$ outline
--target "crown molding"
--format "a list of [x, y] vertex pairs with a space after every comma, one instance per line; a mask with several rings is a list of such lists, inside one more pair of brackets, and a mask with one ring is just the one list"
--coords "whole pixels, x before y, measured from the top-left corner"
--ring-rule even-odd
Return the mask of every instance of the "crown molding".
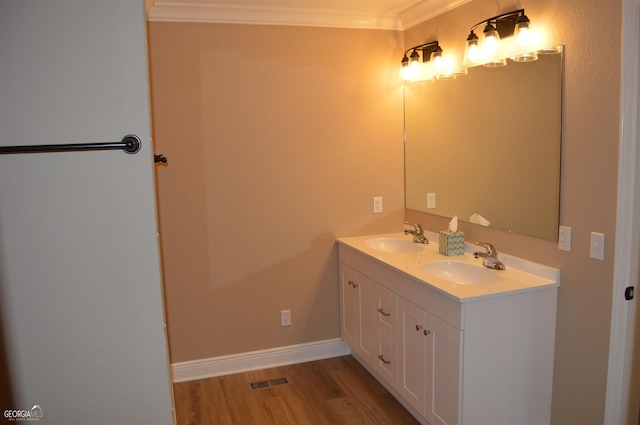
[[411, 28], [417, 25], [465, 4], [473, 0], [423, 0], [399, 13], [399, 17], [404, 30]]
[[185, 3], [165, 1], [157, 1], [148, 9], [148, 20], [152, 22], [169, 22], [173, 21], [186, 22], [200, 22], [246, 24], [308, 26], [319, 27], [356, 28], [366, 29], [402, 30], [402, 25], [398, 16], [378, 16], [340, 11], [275, 7], [253, 7], [234, 5], [224, 5], [200, 3]]
[[281, 25], [325, 27], [392, 30], [400, 31], [409, 28], [461, 5], [472, 0], [422, 0], [400, 13], [390, 13], [386, 15], [357, 13], [343, 10], [321, 10], [313, 8], [292, 8], [260, 6], [250, 6], [196, 2], [189, 3], [172, 1], [152, 0], [146, 0], [148, 12], [148, 20], [152, 22], [198, 22], [269, 25]]

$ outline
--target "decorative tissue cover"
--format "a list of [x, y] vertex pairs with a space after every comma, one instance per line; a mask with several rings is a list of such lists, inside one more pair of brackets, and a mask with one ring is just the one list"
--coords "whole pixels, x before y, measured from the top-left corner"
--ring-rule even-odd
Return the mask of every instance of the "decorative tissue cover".
[[464, 234], [463, 232], [458, 232], [452, 233], [444, 231], [440, 231], [439, 236], [439, 252], [444, 255], [451, 256], [459, 255], [463, 255], [465, 251]]

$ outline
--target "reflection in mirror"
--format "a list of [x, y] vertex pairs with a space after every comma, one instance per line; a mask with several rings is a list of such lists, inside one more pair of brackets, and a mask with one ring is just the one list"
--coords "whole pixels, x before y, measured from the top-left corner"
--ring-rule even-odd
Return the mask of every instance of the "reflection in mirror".
[[[405, 85], [405, 192], [407, 208], [447, 217], [457, 216], [462, 220], [557, 242], [559, 214], [562, 71], [562, 48], [558, 47], [556, 54], [540, 54], [538, 61], [522, 63], [509, 62], [508, 66], [500, 68], [477, 67], [469, 69], [468, 75], [452, 80], [429, 81]], [[432, 202], [428, 203], [428, 193]]]

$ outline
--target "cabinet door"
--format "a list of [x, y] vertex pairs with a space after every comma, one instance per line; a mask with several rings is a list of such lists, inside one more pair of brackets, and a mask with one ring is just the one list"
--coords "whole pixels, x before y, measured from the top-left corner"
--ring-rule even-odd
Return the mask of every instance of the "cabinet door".
[[356, 352], [366, 363], [375, 368], [375, 364], [377, 359], [378, 345], [378, 334], [375, 328], [375, 322], [377, 314], [377, 289], [378, 285], [363, 276], [357, 283], [357, 288], [359, 300], [359, 338], [355, 347]]
[[430, 320], [432, 337], [432, 377], [431, 390], [432, 396], [428, 413], [432, 425], [458, 425], [460, 421], [460, 415], [461, 369], [461, 344], [463, 332], [432, 316]]
[[340, 262], [340, 275], [341, 279], [340, 290], [341, 326], [341, 338], [355, 351], [359, 338], [359, 314], [359, 303], [358, 284], [365, 278], [346, 264]]
[[429, 326], [429, 318], [426, 312], [412, 303], [402, 299], [399, 318], [399, 339], [398, 354], [399, 358], [398, 389], [404, 399], [420, 414], [430, 420], [426, 413], [431, 412], [431, 403], [427, 406], [427, 400], [431, 398], [431, 394], [426, 391], [432, 387], [426, 383], [431, 381], [431, 368], [426, 366], [432, 362], [430, 354], [432, 347]]
[[376, 284], [346, 264], [340, 262], [341, 290], [341, 337], [361, 359], [371, 366], [375, 367], [378, 349], [378, 335], [374, 323], [377, 315], [378, 293]]

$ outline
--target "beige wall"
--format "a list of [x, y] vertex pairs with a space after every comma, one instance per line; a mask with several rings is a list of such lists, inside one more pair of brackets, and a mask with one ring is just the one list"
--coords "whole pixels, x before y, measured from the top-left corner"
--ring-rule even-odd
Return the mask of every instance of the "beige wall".
[[[337, 236], [400, 230], [404, 212], [403, 186], [402, 93], [396, 66], [402, 55], [402, 36], [400, 32], [265, 26], [169, 23], [153, 23], [149, 25], [155, 148], [169, 159], [168, 165], [157, 167], [159, 206], [171, 355], [173, 363], [340, 337], [339, 322], [336, 249], [334, 243]], [[384, 197], [384, 214], [372, 214], [372, 196]], [[291, 309], [293, 326], [280, 328], [281, 309]]]
[[[205, 24], [150, 23], [150, 36], [155, 140], [157, 151], [169, 157], [169, 165], [157, 169], [166, 293], [172, 361], [177, 362], [338, 337], [338, 296], [335, 236], [397, 231], [405, 215], [403, 196], [402, 93], [395, 76], [403, 48], [438, 38], [444, 49], [462, 51], [469, 27], [482, 19], [524, 6], [533, 24], [546, 27], [550, 43], [566, 45], [560, 224], [573, 227], [572, 252], [559, 251], [555, 243], [462, 223], [467, 239], [493, 241], [498, 250], [561, 268], [562, 280], [559, 296], [553, 407], [554, 425], [601, 424], [603, 419], [610, 320], [615, 216], [619, 111], [621, 2], [598, 0], [530, 0], [517, 3], [474, 1], [429, 22], [402, 32]], [[605, 261], [589, 259], [589, 232], [606, 233]], [[435, 231], [444, 227], [447, 220], [408, 210], [405, 216]], [[385, 214], [371, 214], [371, 196], [384, 196]], [[293, 327], [279, 327], [279, 310], [292, 309]]]
[[[468, 240], [486, 240], [495, 244], [498, 250], [560, 268], [562, 273], [559, 295], [552, 424], [563, 425], [603, 424], [613, 277], [613, 252], [614, 248], [620, 87], [620, 45], [621, 2], [598, 0], [536, 0], [517, 3], [475, 1], [405, 32], [406, 47], [437, 39], [445, 50], [457, 50], [461, 58], [465, 39], [471, 26], [483, 19], [523, 6], [533, 25], [544, 26], [549, 35], [549, 44], [565, 44], [564, 102], [560, 225], [572, 226], [572, 252], [559, 251], [554, 243], [466, 224], [461, 226]], [[605, 261], [591, 259], [589, 238], [592, 231], [606, 234]], [[408, 210], [407, 218], [421, 222], [431, 229], [445, 228], [447, 220]], [[595, 28], [607, 28], [607, 31], [594, 31]]]

